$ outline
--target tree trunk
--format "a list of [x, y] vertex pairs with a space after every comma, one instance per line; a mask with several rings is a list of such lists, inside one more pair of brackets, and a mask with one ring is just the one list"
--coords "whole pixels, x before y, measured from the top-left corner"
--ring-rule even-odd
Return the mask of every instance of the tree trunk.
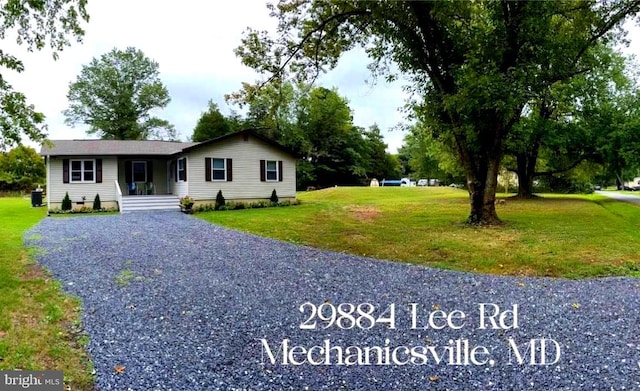
[[495, 208], [495, 199], [497, 183], [497, 179], [501, 157], [499, 153], [489, 154], [488, 158], [482, 159], [476, 165], [472, 164], [468, 154], [464, 153], [462, 158], [466, 173], [470, 204], [470, 214], [467, 220], [467, 224], [474, 225], [497, 225], [502, 223], [497, 214]]
[[533, 149], [527, 153], [517, 154], [516, 153], [518, 182], [518, 198], [533, 198], [533, 182], [535, 175], [538, 147]]

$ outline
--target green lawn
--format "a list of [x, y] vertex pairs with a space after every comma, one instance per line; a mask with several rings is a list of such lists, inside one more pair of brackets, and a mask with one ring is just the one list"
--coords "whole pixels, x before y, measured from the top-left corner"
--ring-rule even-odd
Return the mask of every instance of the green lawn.
[[64, 370], [65, 384], [73, 390], [93, 390], [93, 378], [91, 374], [91, 365], [85, 350], [86, 337], [82, 334], [80, 324], [80, 304], [77, 300], [63, 294], [59, 283], [53, 279], [30, 259], [28, 252], [23, 246], [23, 234], [46, 215], [46, 208], [31, 208], [29, 200], [21, 198], [0, 198], [0, 290], [0, 370], [16, 369], [33, 370]]
[[465, 190], [445, 188], [367, 188], [334, 188], [298, 194], [301, 205], [293, 207], [258, 209], [202, 213], [195, 216], [211, 222], [269, 237], [326, 249], [442, 268], [498, 274], [579, 278], [597, 276], [628, 275], [640, 277], [640, 207], [594, 195], [547, 195], [543, 198], [532, 200], [507, 199], [506, 205], [497, 205], [498, 214], [507, 224], [497, 227], [468, 227], [464, 223], [469, 211], [468, 196]]

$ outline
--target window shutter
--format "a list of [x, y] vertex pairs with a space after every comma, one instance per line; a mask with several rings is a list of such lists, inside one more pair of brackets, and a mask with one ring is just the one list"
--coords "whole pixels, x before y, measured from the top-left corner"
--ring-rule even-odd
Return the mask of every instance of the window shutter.
[[206, 159], [205, 157], [205, 181], [210, 182], [208, 181], [212, 181], [212, 159], [207, 157]]
[[227, 181], [232, 181], [232, 160], [233, 159], [229, 158], [227, 159], [226, 160], [226, 173]]
[[281, 161], [278, 161], [278, 181], [282, 182], [283, 180], [283, 161], [279, 160]]
[[69, 159], [63, 159], [63, 183], [69, 183]]
[[128, 185], [129, 184], [133, 182], [132, 177], [132, 161], [125, 161], [125, 181]]
[[175, 182], [178, 182], [178, 166], [179, 168], [178, 160], [180, 159], [177, 159], [171, 163], [175, 165], [174, 175], [175, 173]]
[[152, 161], [148, 160], [147, 163], [146, 167], [147, 169], [147, 182], [153, 182], [153, 166]]
[[184, 158], [184, 180], [186, 183], [187, 179], [187, 160], [188, 159]]
[[261, 182], [265, 182], [266, 180], [266, 174], [265, 169], [266, 164], [265, 160], [260, 160], [260, 180]]
[[102, 183], [103, 178], [102, 177], [102, 159], [96, 159], [96, 165], [95, 170], [96, 168], [95, 179], [96, 183]]

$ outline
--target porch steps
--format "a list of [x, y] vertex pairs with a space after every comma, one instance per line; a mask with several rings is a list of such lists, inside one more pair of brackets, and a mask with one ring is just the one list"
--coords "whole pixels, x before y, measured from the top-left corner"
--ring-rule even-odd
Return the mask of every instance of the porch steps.
[[179, 197], [171, 195], [151, 195], [149, 196], [124, 196], [122, 199], [122, 204], [120, 207], [120, 212], [123, 213], [139, 211], [158, 211], [171, 210], [180, 211], [180, 202]]

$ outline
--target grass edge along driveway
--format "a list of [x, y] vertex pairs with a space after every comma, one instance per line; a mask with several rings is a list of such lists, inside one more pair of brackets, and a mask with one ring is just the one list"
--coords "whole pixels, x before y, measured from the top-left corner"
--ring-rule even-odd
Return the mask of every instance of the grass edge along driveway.
[[46, 208], [31, 208], [29, 200], [21, 198], [0, 198], [0, 291], [0, 370], [64, 370], [65, 385], [76, 391], [84, 391], [93, 390], [94, 379], [92, 373], [92, 366], [85, 349], [87, 338], [82, 331], [80, 320], [80, 301], [62, 293], [61, 285], [31, 259], [29, 252], [23, 245], [23, 236], [26, 230], [39, 222], [46, 214]]
[[470, 227], [463, 224], [468, 214], [468, 195], [465, 190], [445, 188], [360, 188], [330, 188], [319, 191], [299, 193], [298, 198], [303, 204], [292, 207], [210, 212], [195, 215], [207, 221], [259, 235], [330, 250], [447, 269], [505, 275], [577, 278], [615, 276], [640, 276], [640, 207], [595, 195], [548, 195], [532, 200], [519, 200], [506, 197], [506, 205], [495, 206], [505, 225], [496, 227]]

